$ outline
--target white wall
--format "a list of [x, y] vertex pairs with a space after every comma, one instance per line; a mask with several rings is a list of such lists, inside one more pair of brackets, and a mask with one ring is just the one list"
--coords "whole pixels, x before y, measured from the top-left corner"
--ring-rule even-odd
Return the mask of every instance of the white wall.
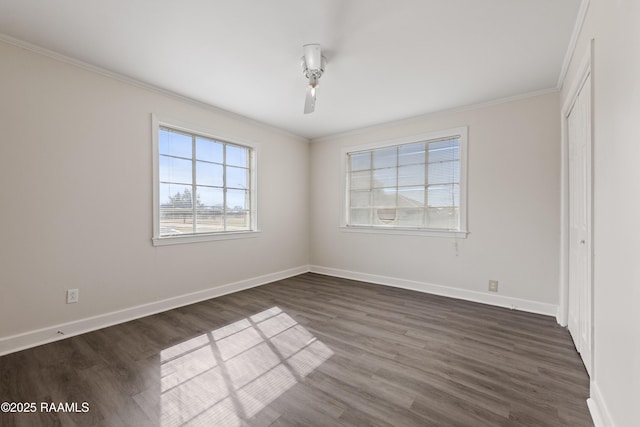
[[[517, 305], [529, 302], [526, 308], [554, 313], [558, 303], [560, 166], [560, 138], [559, 93], [553, 93], [456, 112], [447, 112], [388, 124], [311, 142], [311, 262], [318, 271], [326, 271], [356, 277], [361, 273], [377, 276], [380, 282], [408, 281], [413, 287], [448, 294], [499, 303], [499, 296], [525, 300], [512, 302]], [[470, 233], [466, 239], [357, 233], [342, 231], [339, 226], [342, 192], [341, 171], [341, 148], [382, 140], [398, 138], [466, 125], [469, 131], [468, 184], [468, 229]], [[501, 286], [498, 296], [487, 292], [488, 279], [498, 280]], [[447, 286], [449, 290], [433, 287], [428, 284]]]
[[591, 397], [603, 425], [623, 427], [637, 425], [640, 419], [640, 277], [640, 234], [637, 229], [640, 216], [640, 129], [638, 125], [640, 118], [640, 3], [636, 0], [591, 0], [586, 20], [563, 88], [562, 97], [565, 102], [576, 79], [577, 71], [592, 39], [594, 39], [593, 73], [594, 91], [593, 101], [594, 119], [594, 270], [594, 366], [592, 378]]
[[[170, 95], [131, 84], [4, 43], [0, 42], [0, 242], [0, 340], [9, 336], [82, 319], [236, 282], [308, 266], [308, 177], [309, 143], [305, 140], [224, 112], [205, 108]], [[151, 112], [216, 130], [216, 134], [259, 143], [259, 220], [262, 232], [256, 238], [156, 247], [152, 247], [152, 167]], [[69, 288], [80, 288], [80, 303], [69, 305], [65, 304], [65, 291]]]

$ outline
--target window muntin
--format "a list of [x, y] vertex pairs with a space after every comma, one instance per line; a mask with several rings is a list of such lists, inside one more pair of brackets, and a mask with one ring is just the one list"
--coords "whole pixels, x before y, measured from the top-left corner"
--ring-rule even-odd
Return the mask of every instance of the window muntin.
[[216, 236], [256, 231], [255, 205], [254, 148], [156, 123], [156, 183], [154, 243], [159, 243], [162, 239], [178, 241], [194, 241], [192, 237]]
[[466, 127], [396, 144], [368, 147], [346, 153], [346, 207], [344, 226], [365, 229], [385, 229], [454, 232], [464, 232], [466, 228], [464, 190], [464, 169], [466, 145]]

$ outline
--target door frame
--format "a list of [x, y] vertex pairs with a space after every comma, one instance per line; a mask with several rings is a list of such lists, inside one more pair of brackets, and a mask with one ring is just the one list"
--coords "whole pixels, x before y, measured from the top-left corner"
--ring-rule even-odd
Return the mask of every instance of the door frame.
[[592, 39], [576, 73], [576, 78], [567, 93], [566, 100], [561, 109], [561, 208], [560, 268], [559, 301], [557, 320], [561, 326], [568, 326], [569, 302], [569, 231], [570, 227], [569, 220], [569, 148], [568, 117], [587, 78], [591, 75], [591, 85], [588, 89], [591, 93], [590, 118], [591, 126], [588, 153], [588, 164], [590, 180], [590, 202], [588, 206], [590, 214], [589, 232], [587, 238], [587, 260], [589, 272], [588, 290], [591, 303], [589, 308], [591, 348], [588, 360], [592, 361], [588, 368], [593, 379], [593, 359], [595, 343], [593, 330], [594, 308], [594, 297], [593, 280], [594, 276], [593, 259], [593, 229], [594, 209], [593, 201], [594, 189], [593, 126], [594, 111], [593, 107], [594, 83], [592, 62], [593, 56], [594, 40]]

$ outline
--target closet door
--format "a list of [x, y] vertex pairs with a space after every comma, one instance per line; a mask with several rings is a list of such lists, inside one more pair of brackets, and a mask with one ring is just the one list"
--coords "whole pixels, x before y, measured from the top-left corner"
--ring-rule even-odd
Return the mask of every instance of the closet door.
[[568, 327], [576, 347], [582, 358], [588, 373], [591, 374], [592, 342], [592, 234], [591, 226], [592, 204], [591, 105], [591, 78], [588, 74], [577, 95], [573, 106], [569, 113], [568, 121], [569, 163], [569, 294]]

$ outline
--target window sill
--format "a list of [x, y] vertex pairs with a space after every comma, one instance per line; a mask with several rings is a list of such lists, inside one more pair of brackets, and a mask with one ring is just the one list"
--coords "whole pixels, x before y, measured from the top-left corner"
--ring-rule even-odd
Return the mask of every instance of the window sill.
[[181, 235], [161, 237], [154, 237], [152, 240], [153, 246], [160, 246], [180, 244], [195, 243], [210, 241], [227, 240], [249, 238], [256, 238], [260, 233], [260, 231], [239, 231], [235, 232], [230, 232], [216, 233], [193, 235], [195, 234], [185, 235]]
[[406, 235], [420, 236], [437, 237], [462, 238], [466, 238], [469, 233], [468, 231], [450, 230], [427, 229], [411, 228], [399, 228], [375, 226], [376, 227], [358, 226], [349, 226], [341, 225], [340, 230], [346, 232], [366, 233], [375, 234]]

